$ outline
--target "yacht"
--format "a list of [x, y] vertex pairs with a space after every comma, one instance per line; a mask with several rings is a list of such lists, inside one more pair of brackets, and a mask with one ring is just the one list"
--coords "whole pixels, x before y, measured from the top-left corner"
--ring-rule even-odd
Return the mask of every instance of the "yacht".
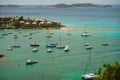
[[40, 50], [38, 48], [34, 48], [33, 51], [34, 52], [38, 52]]

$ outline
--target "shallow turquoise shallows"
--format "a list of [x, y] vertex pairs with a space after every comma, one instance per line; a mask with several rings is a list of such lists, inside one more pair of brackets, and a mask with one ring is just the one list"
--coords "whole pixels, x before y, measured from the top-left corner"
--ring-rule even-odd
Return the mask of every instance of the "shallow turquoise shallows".
[[[92, 36], [84, 37], [79, 36], [84, 32], [83, 28], [79, 28], [68, 31], [60, 30], [51, 30], [48, 32], [53, 33], [51, 38], [49, 40], [52, 42], [57, 42], [59, 46], [59, 44], [64, 45], [62, 46], [68, 45], [70, 49], [70, 51], [66, 52], [62, 49], [52, 48], [53, 52], [51, 53], [47, 53], [46, 50], [47, 50], [46, 45], [48, 42], [48, 38], [46, 38], [48, 31], [46, 30], [40, 31], [42, 30], [2, 30], [1, 29], [0, 34], [10, 32], [13, 34], [9, 34], [1, 39], [0, 40], [0, 53], [5, 55], [5, 57], [1, 58], [0, 61], [0, 80], [49, 80], [81, 80], [81, 75], [82, 75], [88, 72], [89, 70], [94, 72], [95, 71], [105, 63], [109, 63], [112, 64], [116, 61], [120, 61], [120, 36], [119, 38], [120, 33], [118, 29], [107, 29], [103, 28], [103, 29], [96, 28], [88, 29], [86, 27], [86, 31]], [[33, 48], [29, 45], [33, 42], [37, 42], [41, 45], [38, 47], [36, 47], [40, 50], [37, 52], [32, 52]], [[31, 65], [26, 65], [26, 60], [29, 60], [27, 59], [38, 60], [38, 63]], [[13, 50], [7, 50], [7, 48], [11, 46], [12, 43], [16, 43], [20, 45], [20, 48], [13, 48]], [[90, 43], [93, 47], [93, 49], [87, 50], [86, 49], [84, 45], [86, 43]], [[110, 44], [107, 46], [101, 46], [104, 41], [108, 42]], [[32, 39], [29, 39], [29, 38], [29, 34], [33, 32]], [[85, 69], [88, 63], [90, 63], [90, 67], [89, 69]], [[19, 37], [16, 39], [14, 39], [14, 35], [16, 35]], [[91, 53], [91, 58], [89, 61], [89, 57]], [[28, 35], [28, 36], [24, 37], [24, 35]], [[70, 35], [67, 34], [72, 34]]]

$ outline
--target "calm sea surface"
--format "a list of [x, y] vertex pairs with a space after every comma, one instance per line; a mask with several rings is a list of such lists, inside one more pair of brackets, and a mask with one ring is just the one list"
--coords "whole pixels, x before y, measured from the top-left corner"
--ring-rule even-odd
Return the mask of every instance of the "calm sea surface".
[[[114, 6], [110, 8], [52, 8], [42, 7], [28, 6], [24, 6], [26, 7], [12, 8], [0, 8], [0, 16], [21, 16], [40, 19], [46, 19], [56, 21], [58, 21], [67, 26], [69, 26], [73, 28], [73, 30], [63, 31], [65, 30], [54, 30], [48, 31], [52, 33], [52, 38], [49, 39], [52, 42], [59, 42], [57, 43], [66, 46], [64, 45], [69, 45], [71, 51], [67, 52], [66, 52], [62, 49], [60, 49], [52, 48], [53, 52], [51, 53], [47, 53], [46, 50], [47, 50], [46, 45], [48, 42], [48, 38], [45, 37], [49, 34], [47, 30], [43, 31], [39, 30], [0, 30], [0, 34], [9, 33], [7, 32], [12, 32], [12, 34], [9, 34], [0, 39], [0, 54], [4, 54], [5, 56], [4, 58], [0, 59], [0, 80], [81, 80], [81, 76], [89, 71], [86, 67], [87, 63], [90, 63], [90, 70], [94, 72], [95, 71], [105, 63], [113, 64], [116, 60], [120, 62], [120, 12], [120, 6]], [[37, 42], [41, 45], [38, 47], [36, 47], [40, 50], [37, 52], [32, 52], [33, 48], [29, 44], [33, 42]], [[38, 60], [38, 63], [33, 65], [26, 65], [25, 62], [29, 59]], [[13, 43], [18, 43], [22, 47], [18, 48], [14, 48], [10, 51], [6, 49], [12, 45], [10, 44], [15, 44]], [[86, 43], [90, 43], [93, 47], [93, 49], [87, 51], [84, 45]], [[92, 36], [86, 37], [81, 37], [80, 35], [86, 31]], [[109, 45], [108, 46], [104, 46], [100, 45], [105, 41], [109, 43]], [[29, 39], [29, 34], [33, 32], [32, 39]], [[16, 39], [14, 39], [14, 35], [16, 35], [19, 37]], [[90, 61], [88, 61], [90, 54], [92, 55]], [[28, 35], [25, 38], [24, 35]], [[70, 34], [72, 35], [67, 35]]]

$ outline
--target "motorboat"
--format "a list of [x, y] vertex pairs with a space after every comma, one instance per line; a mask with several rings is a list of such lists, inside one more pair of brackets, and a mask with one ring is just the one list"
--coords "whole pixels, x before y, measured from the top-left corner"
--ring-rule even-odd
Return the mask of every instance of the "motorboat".
[[68, 44], [66, 47], [65, 45], [64, 51], [69, 51], [70, 50]]
[[85, 49], [92, 49], [94, 47], [90, 45], [89, 45], [85, 47], [87, 48]]
[[48, 53], [54, 52], [53, 51], [52, 49], [48, 49], [47, 52]]
[[12, 50], [14, 49], [10, 47], [8, 48], [6, 49], [8, 50]]
[[31, 65], [39, 62], [37, 61], [39, 60], [33, 60], [29, 59], [26, 61], [26, 65]]

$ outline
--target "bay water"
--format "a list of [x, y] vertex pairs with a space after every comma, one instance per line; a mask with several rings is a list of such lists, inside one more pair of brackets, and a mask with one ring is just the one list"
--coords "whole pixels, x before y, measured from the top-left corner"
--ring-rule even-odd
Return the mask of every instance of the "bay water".
[[[46, 38], [47, 34], [48, 34], [48, 30], [33, 30], [29, 29], [25, 30], [0, 30], [0, 34], [11, 32], [13, 34], [9, 34], [0, 39], [0, 54], [4, 54], [6, 56], [0, 59], [0, 80], [81, 80], [81, 75], [87, 73], [86, 66], [88, 62], [89, 62], [91, 66], [90, 67], [91, 71], [97, 71], [100, 66], [101, 68], [103, 64], [107, 63], [112, 64], [116, 61], [120, 62], [120, 22], [119, 24], [120, 18], [120, 9], [119, 11], [120, 6], [115, 6], [108, 8], [55, 8], [43, 7], [27, 6], [23, 6], [25, 7], [11, 8], [0, 8], [0, 16], [21, 16], [40, 19], [45, 19], [62, 22], [61, 23], [73, 29], [69, 30], [49, 30], [49, 32], [53, 33], [52, 36], [51, 41], [53, 42], [57, 42], [62, 44], [60, 45], [69, 45], [71, 51], [67, 52], [66, 52], [62, 49], [52, 48], [54, 52], [50, 53], [45, 52], [49, 48], [46, 48], [46, 44], [48, 43], [48, 38]], [[33, 48], [29, 45], [33, 42], [37, 42], [41, 45], [38, 47], [36, 47], [40, 50], [37, 52], [32, 52]], [[10, 44], [16, 43], [20, 44], [21, 48], [15, 48], [14, 47], [12, 51], [10, 51], [6, 49], [12, 45]], [[26, 60], [28, 60], [29, 59], [38, 60], [38, 63], [33, 65], [26, 65]], [[86, 42], [91, 44], [93, 47], [93, 49], [87, 51], [84, 45]], [[87, 32], [92, 36], [86, 37], [81, 37], [81, 34], [85, 32]], [[110, 44], [107, 46], [102, 46], [102, 43], [105, 41]], [[31, 33], [35, 33], [32, 35], [32, 39], [29, 39], [29, 35]], [[16, 39], [14, 39], [14, 35], [16, 35], [19, 37]], [[88, 60], [91, 53], [92, 56], [90, 61]], [[24, 37], [24, 35], [28, 35], [27, 37]], [[67, 35], [70, 34], [72, 35]]]

